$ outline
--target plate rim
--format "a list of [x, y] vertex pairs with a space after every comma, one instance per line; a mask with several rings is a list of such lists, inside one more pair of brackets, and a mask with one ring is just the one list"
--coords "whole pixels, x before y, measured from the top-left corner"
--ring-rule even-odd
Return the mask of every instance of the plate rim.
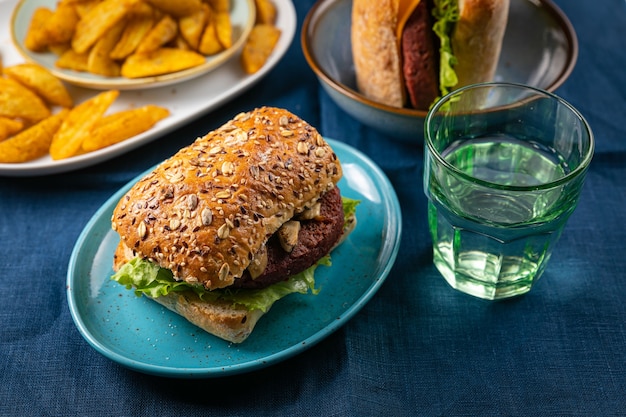
[[127, 90], [144, 89], [164, 87], [196, 78], [212, 71], [225, 63], [239, 51], [248, 37], [254, 25], [256, 17], [256, 8], [254, 0], [238, 0], [247, 7], [248, 16], [236, 40], [231, 47], [217, 54], [205, 58], [205, 63], [185, 70], [167, 74], [133, 79], [120, 77], [105, 77], [94, 74], [90, 76], [96, 78], [85, 78], [81, 72], [59, 69], [45, 65], [26, 49], [23, 40], [18, 39], [16, 24], [16, 20], [26, 4], [30, 2], [47, 2], [54, 3], [54, 0], [19, 0], [14, 7], [10, 20], [10, 34], [13, 45], [25, 61], [43, 66], [55, 76], [68, 83], [81, 87], [101, 90], [110, 89]]
[[140, 361], [125, 356], [101, 344], [99, 340], [90, 330], [79, 311], [79, 305], [74, 294], [75, 270], [79, 268], [81, 251], [85, 250], [85, 244], [90, 237], [90, 233], [101, 219], [134, 183], [151, 171], [154, 167], [138, 175], [108, 198], [98, 209], [85, 225], [78, 238], [71, 253], [66, 280], [66, 297], [73, 322], [81, 335], [91, 347], [107, 358], [127, 368], [143, 373], [165, 377], [210, 378], [234, 375], [267, 367], [290, 358], [308, 349], [323, 340], [343, 326], [362, 309], [378, 291], [385, 281], [394, 265], [401, 245], [402, 227], [402, 212], [396, 192], [389, 179], [379, 166], [361, 151], [345, 143], [329, 138], [325, 138], [335, 151], [340, 150], [353, 157], [355, 162], [366, 169], [368, 177], [375, 180], [376, 188], [382, 193], [381, 209], [386, 218], [383, 231], [389, 230], [394, 232], [392, 239], [383, 239], [378, 253], [388, 252], [386, 263], [379, 274], [357, 299], [337, 317], [312, 334], [289, 347], [269, 355], [225, 366], [191, 368], [166, 366], [159, 364]]

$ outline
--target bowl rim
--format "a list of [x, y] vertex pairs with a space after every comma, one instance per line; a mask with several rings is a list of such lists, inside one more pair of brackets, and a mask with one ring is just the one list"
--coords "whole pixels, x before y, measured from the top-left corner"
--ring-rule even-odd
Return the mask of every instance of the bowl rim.
[[[425, 118], [429, 111], [395, 107], [371, 100], [357, 91], [352, 89], [337, 81], [321, 68], [312, 50], [309, 33], [312, 26], [322, 13], [331, 5], [340, 1], [353, 1], [351, 0], [317, 0], [306, 15], [304, 19], [300, 37], [302, 50], [307, 62], [316, 75], [334, 90], [362, 104], [385, 112], [407, 116]], [[551, 84], [542, 90], [549, 92], [553, 92], [565, 82], [574, 69], [578, 56], [578, 40], [574, 27], [565, 13], [551, 0], [525, 0], [544, 8], [555, 20], [562, 29], [570, 47], [566, 60], [567, 64]]]

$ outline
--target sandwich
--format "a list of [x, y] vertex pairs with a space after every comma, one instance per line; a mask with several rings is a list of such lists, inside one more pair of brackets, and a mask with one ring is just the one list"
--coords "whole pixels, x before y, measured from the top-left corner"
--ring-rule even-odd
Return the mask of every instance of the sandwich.
[[426, 110], [440, 97], [457, 88], [474, 83], [490, 81], [494, 79], [508, 18], [509, 0], [353, 0], [352, 10], [351, 43], [358, 90], [369, 99], [394, 107], [409, 107], [420, 110]]
[[119, 201], [112, 214], [112, 228], [121, 237], [113, 258], [114, 280], [141, 295], [147, 296], [206, 331], [225, 340], [236, 343], [243, 342], [251, 333], [258, 321], [278, 299], [293, 293], [316, 293], [314, 271], [320, 265], [330, 265], [329, 252], [342, 242], [356, 224], [354, 213], [358, 202], [341, 196], [337, 183], [342, 176], [341, 164], [333, 150], [316, 129], [295, 115], [283, 109], [265, 107], [241, 114], [179, 151], [137, 182]]

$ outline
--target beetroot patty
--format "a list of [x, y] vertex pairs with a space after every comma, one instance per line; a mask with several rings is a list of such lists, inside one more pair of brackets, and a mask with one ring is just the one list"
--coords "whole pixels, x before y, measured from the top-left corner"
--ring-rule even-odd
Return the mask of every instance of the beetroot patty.
[[421, 110], [427, 110], [439, 94], [439, 69], [438, 62], [439, 58], [438, 47], [438, 42], [432, 29], [432, 20], [430, 14], [432, 8], [431, 1], [421, 1], [407, 22], [403, 31], [402, 40], [403, 73], [412, 107]]
[[319, 219], [301, 221], [301, 227], [298, 237], [298, 242], [291, 253], [284, 251], [276, 236], [272, 236], [267, 243], [268, 259], [267, 266], [261, 275], [253, 280], [247, 271], [228, 288], [263, 288], [274, 283], [285, 280], [290, 276], [298, 273], [310, 267], [323, 256], [327, 254], [340, 238], [343, 232], [344, 216], [340, 190], [336, 187], [324, 195], [321, 200], [321, 207]]

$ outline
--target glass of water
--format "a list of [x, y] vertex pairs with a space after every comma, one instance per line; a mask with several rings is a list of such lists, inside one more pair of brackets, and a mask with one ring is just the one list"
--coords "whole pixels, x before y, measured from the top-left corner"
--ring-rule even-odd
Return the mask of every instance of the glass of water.
[[483, 83], [461, 88], [443, 98], [430, 110], [425, 123], [425, 149], [424, 188], [429, 201], [428, 214], [429, 227], [433, 242], [434, 263], [447, 282], [454, 288], [477, 297], [493, 300], [516, 296], [528, 292], [544, 270], [554, 247], [569, 217], [575, 209], [594, 148], [593, 134], [583, 116], [567, 102], [552, 94], [529, 86], [507, 83]]

